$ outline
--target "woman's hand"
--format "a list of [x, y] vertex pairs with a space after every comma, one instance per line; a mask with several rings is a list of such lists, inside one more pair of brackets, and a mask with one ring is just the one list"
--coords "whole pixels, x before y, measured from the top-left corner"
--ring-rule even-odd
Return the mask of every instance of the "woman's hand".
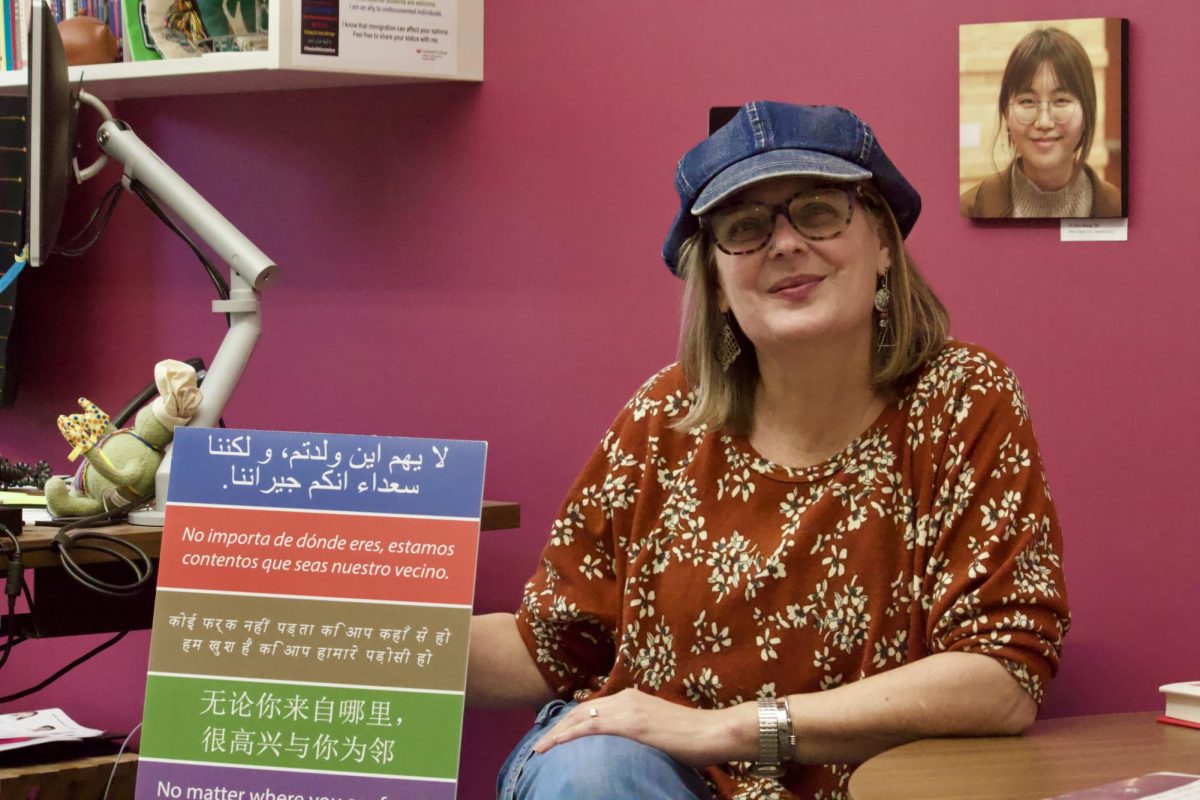
[[582, 703], [569, 711], [534, 746], [534, 752], [543, 753], [557, 745], [588, 735], [603, 734], [623, 736], [656, 748], [689, 767], [700, 767], [740, 760], [753, 760], [757, 721], [752, 703], [721, 710], [702, 710], [679, 705], [630, 688], [608, 697]]

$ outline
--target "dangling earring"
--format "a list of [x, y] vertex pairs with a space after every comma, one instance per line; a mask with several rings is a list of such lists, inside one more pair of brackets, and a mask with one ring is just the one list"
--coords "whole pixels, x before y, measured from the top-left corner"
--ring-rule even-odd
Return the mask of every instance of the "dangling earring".
[[880, 284], [875, 294], [874, 301], [874, 306], [879, 315], [878, 325], [881, 333], [886, 333], [890, 323], [890, 293], [889, 284], [890, 264], [888, 270], [882, 275]]
[[741, 352], [740, 344], [726, 314], [717, 346], [716, 355], [723, 371], [728, 371], [730, 367], [739, 356]]

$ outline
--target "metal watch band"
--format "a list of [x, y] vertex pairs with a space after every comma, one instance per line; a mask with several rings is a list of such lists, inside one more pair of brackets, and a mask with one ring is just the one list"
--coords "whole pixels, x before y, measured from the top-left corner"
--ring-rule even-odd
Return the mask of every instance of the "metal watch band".
[[758, 747], [757, 760], [752, 770], [755, 775], [766, 777], [778, 777], [783, 774], [780, 755], [780, 734], [778, 704], [775, 696], [765, 696], [758, 699]]

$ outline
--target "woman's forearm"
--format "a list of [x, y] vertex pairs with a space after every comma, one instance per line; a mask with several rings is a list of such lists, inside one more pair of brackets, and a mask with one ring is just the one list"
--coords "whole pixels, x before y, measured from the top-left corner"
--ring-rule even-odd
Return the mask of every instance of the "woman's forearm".
[[[1036, 704], [997, 660], [979, 654], [943, 653], [832, 690], [787, 696], [798, 744], [791, 760], [808, 764], [857, 763], [894, 746], [926, 737], [1017, 734], [1033, 723]], [[536, 743], [536, 753], [587, 735], [608, 734], [629, 737], [657, 749], [694, 768], [731, 762], [754, 762], [758, 756], [758, 713], [755, 700], [716, 710], [700, 710], [627, 688], [619, 693], [587, 702], [568, 712]]]
[[508, 613], [496, 613], [472, 617], [467, 682], [466, 701], [468, 706], [490, 708], [538, 707], [555, 697], [536, 666], [519, 634], [514, 616]]
[[887, 749], [916, 739], [941, 736], [1002, 735], [1021, 733], [1034, 721], [1037, 709], [1033, 700], [997, 660], [980, 654], [962, 653], [942, 653], [827, 691], [789, 696], [788, 701], [797, 738], [795, 760], [805, 763], [857, 763]]

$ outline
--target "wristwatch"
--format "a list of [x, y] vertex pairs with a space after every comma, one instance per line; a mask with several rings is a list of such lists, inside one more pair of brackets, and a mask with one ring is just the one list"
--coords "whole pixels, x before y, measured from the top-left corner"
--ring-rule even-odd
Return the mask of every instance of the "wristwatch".
[[756, 761], [750, 768], [750, 773], [756, 777], [769, 778], [780, 778], [784, 773], [783, 762], [791, 759], [796, 742], [786, 698], [778, 699], [770, 694], [758, 699], [758, 756]]

